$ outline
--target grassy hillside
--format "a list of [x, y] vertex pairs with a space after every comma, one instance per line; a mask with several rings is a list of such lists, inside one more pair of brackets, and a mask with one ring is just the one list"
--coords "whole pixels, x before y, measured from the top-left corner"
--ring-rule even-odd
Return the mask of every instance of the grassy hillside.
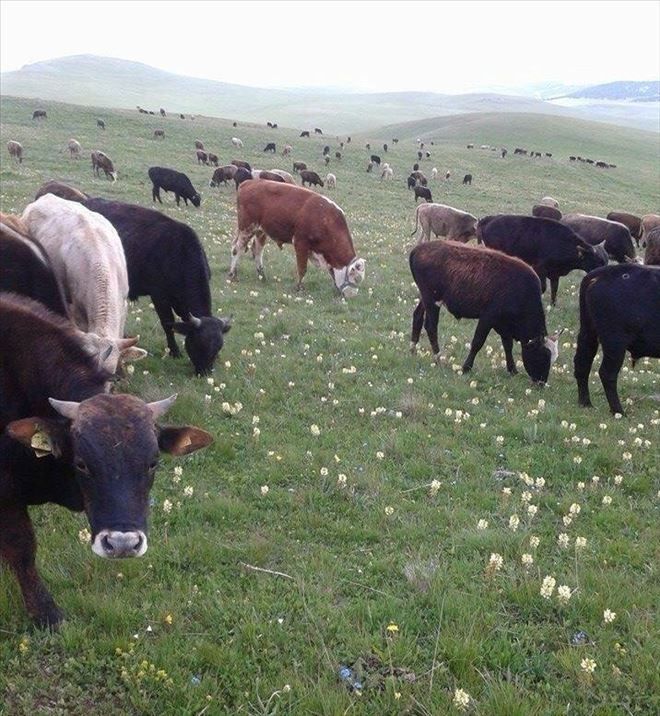
[[[504, 371], [501, 343], [491, 334], [469, 377], [459, 373], [476, 322], [440, 314], [443, 361], [434, 367], [423, 335], [419, 356], [408, 355], [411, 315], [418, 297], [407, 266], [415, 206], [404, 180], [416, 155], [416, 136], [434, 137], [430, 167], [453, 171], [452, 182], [430, 182], [435, 200], [482, 215], [503, 211], [526, 212], [543, 195], [556, 196], [564, 212], [658, 211], [655, 135], [524, 115], [461, 116], [372, 132], [371, 144], [398, 134], [401, 141], [386, 154], [396, 173], [392, 184], [366, 173], [366, 136], [352, 141], [328, 168], [337, 175], [337, 189], [323, 192], [344, 208], [358, 253], [367, 259], [367, 278], [355, 300], [336, 300], [326, 274], [310, 266], [304, 292], [293, 291], [295, 263], [291, 247], [266, 246], [266, 281], [258, 281], [249, 257], [242, 258], [238, 283], [226, 282], [235, 217], [234, 188], [208, 189], [211, 169], [195, 164], [193, 142], [198, 138], [224, 162], [239, 157], [229, 139], [238, 135], [246, 144], [240, 156], [260, 168], [287, 168], [296, 159], [325, 174], [320, 156], [328, 137], [299, 140], [297, 131], [198, 117], [193, 121], [45, 102], [49, 120], [32, 122], [33, 100], [2, 100], [0, 138], [22, 141], [26, 161], [15, 166], [2, 148], [0, 210], [20, 213], [47, 179], [63, 179], [92, 194], [151, 206], [147, 167], [157, 164], [184, 170], [203, 193], [201, 208], [177, 208], [170, 196], [160, 210], [193, 226], [210, 256], [214, 310], [236, 316], [211, 381], [195, 379], [187, 360], [171, 361], [153, 309], [145, 298], [131, 308], [127, 329], [150, 354], [119, 387], [152, 400], [179, 392], [168, 422], [197, 424], [215, 435], [214, 445], [185, 459], [163, 459], [154, 487], [149, 552], [139, 560], [112, 563], [95, 558], [81, 535], [87, 520], [51, 504], [33, 509], [42, 575], [69, 618], [56, 635], [32, 630], [11, 575], [0, 571], [0, 713], [27, 714], [292, 714], [456, 714], [455, 689], [469, 692], [471, 713], [493, 715], [658, 713], [658, 439], [660, 383], [657, 361], [642, 360], [634, 370], [625, 366], [618, 383], [629, 417], [611, 418], [595, 371], [592, 382], [593, 410], [578, 409], [572, 373], [580, 273], [560, 280], [558, 307], [547, 312], [549, 329], [565, 327], [559, 359], [543, 392], [531, 386], [523, 370], [513, 378]], [[93, 178], [88, 156], [95, 147], [108, 152], [119, 172], [117, 184]], [[470, 142], [553, 151], [553, 159], [533, 160], [465, 147]], [[612, 172], [567, 162], [579, 146], [619, 164]], [[342, 664], [362, 669], [363, 693], [351, 692], [337, 677]], [[84, 159], [72, 161], [64, 150], [70, 136], [83, 143]], [[539, 593], [545, 576], [557, 579], [549, 600]], [[266, 141], [277, 141], [278, 156], [262, 154]], [[295, 147], [290, 160], [278, 154], [286, 141]], [[223, 402], [243, 405], [237, 415], [227, 415]], [[566, 604], [557, 597], [559, 585], [571, 589]], [[474, 175], [473, 187], [459, 183], [467, 170]], [[165, 141], [152, 139], [154, 128], [165, 128]]]

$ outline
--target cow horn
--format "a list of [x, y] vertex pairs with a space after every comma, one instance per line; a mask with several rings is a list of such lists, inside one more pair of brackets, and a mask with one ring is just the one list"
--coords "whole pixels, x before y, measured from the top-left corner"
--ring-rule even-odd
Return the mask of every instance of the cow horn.
[[151, 412], [154, 420], [156, 420], [160, 417], [166, 413], [173, 404], [177, 398], [177, 394], [173, 394], [173, 395], [165, 399], [159, 401], [148, 403], [147, 406]]
[[59, 400], [49, 397], [48, 400], [52, 407], [61, 415], [71, 420], [75, 419], [78, 413], [80, 402], [66, 401]]
[[116, 345], [119, 351], [122, 351], [128, 348], [135, 346], [139, 340], [139, 336], [134, 337], [124, 338], [116, 340]]
[[188, 321], [196, 328], [200, 328], [202, 324], [201, 319], [196, 317], [191, 313], [189, 313], [188, 316]]

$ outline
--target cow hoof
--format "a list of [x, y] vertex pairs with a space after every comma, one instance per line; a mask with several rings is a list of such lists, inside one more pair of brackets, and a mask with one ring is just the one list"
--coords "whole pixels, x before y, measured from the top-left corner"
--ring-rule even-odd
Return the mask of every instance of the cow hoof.
[[470, 365], [465, 364], [462, 366], [462, 370], [463, 374], [469, 373], [472, 369], [472, 366]]
[[417, 344], [413, 342], [412, 341], [409, 348], [411, 356], [412, 355], [416, 355], [417, 353]]
[[508, 369], [509, 374], [513, 376], [518, 374], [518, 371], [516, 367], [512, 367], [514, 368]]
[[171, 358], [176, 359], [181, 358], [181, 352], [179, 348], [172, 350], [170, 347], [169, 352]]
[[54, 602], [46, 607], [38, 614], [34, 616], [34, 623], [38, 628], [53, 631], [57, 631], [64, 620], [64, 614]]

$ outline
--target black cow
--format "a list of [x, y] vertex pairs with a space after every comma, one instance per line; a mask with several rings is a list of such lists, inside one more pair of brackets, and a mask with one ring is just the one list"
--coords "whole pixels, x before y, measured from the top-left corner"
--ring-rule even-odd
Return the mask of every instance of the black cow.
[[336, 160], [341, 160], [342, 156], [341, 152], [336, 150], [335, 155]]
[[462, 184], [465, 185], [471, 185], [472, 181], [473, 178], [471, 174], [466, 174], [463, 179]]
[[417, 154], [418, 160], [420, 160], [420, 162], [423, 158], [423, 153], [422, 151], [418, 151]]
[[424, 199], [429, 203], [433, 201], [430, 189], [424, 186], [416, 185], [413, 187], [415, 202], [420, 198]]
[[370, 160], [376, 164], [379, 165], [381, 164], [381, 158], [377, 155], [373, 154], [370, 156]]
[[600, 342], [603, 354], [599, 375], [612, 413], [624, 413], [617, 390], [617, 379], [627, 351], [631, 354], [633, 365], [640, 357], [660, 357], [660, 267], [631, 265], [606, 266], [592, 272], [582, 280], [580, 291], [580, 327], [574, 363], [574, 374], [577, 382], [579, 405], [591, 407], [589, 388], [589, 375]]
[[242, 182], [249, 180], [253, 178], [251, 170], [249, 170], [244, 167], [238, 167], [233, 177], [235, 182], [236, 191]]
[[165, 112], [164, 108], [160, 108], [160, 114], [162, 117], [166, 117], [166, 110]]
[[263, 152], [267, 152], [276, 153], [276, 144], [272, 142], [270, 142], [265, 145]]
[[100, 119], [97, 119], [96, 121], [97, 127], [101, 128], [101, 129], [105, 130], [106, 128], [104, 120]]
[[635, 239], [637, 245], [639, 248], [639, 243], [642, 236], [642, 222], [641, 217], [625, 212], [620, 212], [614, 211], [608, 213], [606, 217], [608, 220], [622, 223], [629, 228], [632, 238]]
[[310, 136], [310, 132], [308, 131], [303, 131], [300, 133], [300, 137], [305, 137], [309, 138]]
[[329, 154], [331, 150], [329, 145], [325, 145], [323, 149], [322, 156], [324, 156], [329, 155]]
[[316, 172], [308, 170], [301, 170], [300, 173], [303, 187], [307, 182], [310, 187], [313, 185], [319, 185], [322, 187], [324, 186], [324, 182]]
[[636, 253], [630, 230], [624, 224], [594, 216], [572, 213], [563, 216], [562, 223], [568, 226], [592, 246], [604, 242], [605, 249], [610, 258], [620, 263], [635, 261]]
[[150, 491], [157, 467], [159, 450], [178, 455], [187, 454], [211, 443], [211, 435], [195, 427], [160, 427], [156, 423], [174, 401], [175, 397], [148, 404], [133, 395], [105, 394], [108, 375], [97, 367], [96, 360], [85, 351], [81, 337], [70, 322], [52, 313], [36, 301], [4, 293], [0, 298], [0, 324], [4, 332], [0, 346], [0, 535], [0, 557], [7, 562], [18, 581], [28, 613], [39, 626], [56, 628], [64, 616], [40, 577], [35, 564], [36, 542], [27, 506], [51, 502], [88, 515], [93, 553], [106, 558], [137, 557], [147, 552], [147, 520]]
[[32, 115], [32, 119], [47, 119], [47, 112], [44, 110], [35, 110]]
[[383, 150], [386, 154], [388, 150], [388, 146], [387, 143], [384, 143], [383, 146]]
[[560, 210], [554, 207], [543, 204], [533, 205], [532, 212], [532, 216], [539, 218], [544, 218], [553, 219], [559, 222], [562, 218], [562, 214]]
[[500, 335], [506, 356], [507, 369], [512, 375], [517, 372], [512, 353], [513, 339], [521, 342], [524, 367], [532, 380], [538, 383], [547, 382], [553, 356], [557, 357], [557, 341], [548, 337], [539, 280], [530, 267], [520, 260], [497, 252], [451, 241], [441, 240], [420, 244], [411, 251], [409, 259], [411, 272], [420, 292], [420, 300], [414, 311], [411, 338], [411, 352], [415, 352], [422, 328], [425, 327], [435, 358], [440, 357], [437, 330], [441, 303], [456, 318], [479, 319], [469, 353], [463, 365], [464, 373], [472, 369], [474, 360], [492, 329]]
[[314, 133], [317, 134], [322, 135], [323, 133], [321, 129], [317, 127], [317, 128], [314, 129]]
[[160, 188], [167, 192], [174, 192], [177, 206], [181, 205], [179, 200], [183, 197], [186, 207], [189, 199], [195, 207], [199, 207], [201, 202], [201, 196], [194, 188], [190, 180], [185, 174], [169, 168], [159, 167], [152, 167], [148, 170], [148, 174], [153, 184], [152, 193], [152, 200], [162, 202], [160, 195]]
[[[210, 288], [210, 270], [205, 252], [195, 232], [188, 226], [152, 209], [93, 197], [83, 203], [87, 208], [105, 216], [118, 232], [123, 246], [127, 264], [129, 284], [129, 300], [136, 300], [141, 296], [150, 296], [166, 336], [171, 357], [177, 358], [181, 356], [173, 331], [185, 336], [185, 348], [198, 376], [210, 373], [224, 341], [222, 336], [231, 328], [231, 319], [218, 319], [213, 315]], [[175, 324], [174, 312], [183, 320]]]
[[543, 292], [545, 292], [548, 278], [551, 285], [551, 302], [555, 306], [559, 278], [576, 269], [588, 272], [607, 263], [607, 255], [602, 244], [595, 247], [586, 242], [568, 227], [552, 219], [512, 215], [498, 215], [483, 217], [477, 224], [477, 240], [489, 247], [520, 258], [531, 266], [540, 278]]

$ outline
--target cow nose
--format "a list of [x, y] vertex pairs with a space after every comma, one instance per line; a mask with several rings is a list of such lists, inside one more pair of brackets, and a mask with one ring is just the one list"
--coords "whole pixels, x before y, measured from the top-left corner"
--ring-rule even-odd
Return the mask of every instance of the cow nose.
[[105, 558], [127, 558], [140, 556], [146, 552], [147, 546], [147, 539], [145, 534], [141, 531], [128, 531], [128, 532], [108, 530], [103, 530], [96, 536], [92, 548], [95, 553]]

